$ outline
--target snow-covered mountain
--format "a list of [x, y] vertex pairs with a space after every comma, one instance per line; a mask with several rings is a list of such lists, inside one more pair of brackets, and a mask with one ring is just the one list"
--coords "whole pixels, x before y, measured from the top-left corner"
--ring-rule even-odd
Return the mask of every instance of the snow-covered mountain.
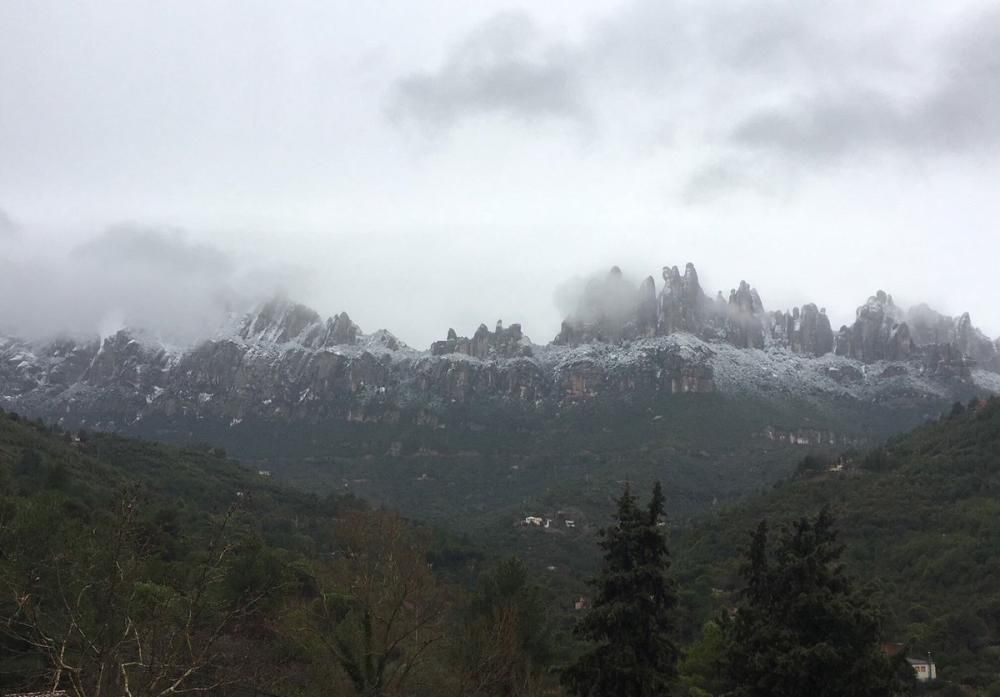
[[817, 405], [865, 404], [867, 409], [908, 410], [915, 415], [935, 413], [942, 405], [977, 393], [1000, 392], [1000, 346], [973, 327], [968, 315], [949, 319], [922, 305], [905, 312], [880, 290], [858, 309], [855, 322], [834, 332], [824, 311], [811, 304], [788, 311], [766, 312], [759, 294], [744, 281], [726, 297], [709, 298], [702, 290], [694, 267], [689, 264], [682, 275], [676, 267], [665, 267], [660, 292], [651, 277], [634, 289], [615, 267], [605, 280], [593, 283], [551, 344], [533, 344], [517, 325], [480, 326], [470, 339], [452, 331], [428, 350], [411, 349], [385, 330], [366, 335], [344, 312], [326, 321], [310, 308], [282, 299], [271, 300], [189, 350], [165, 347], [138, 332], [123, 330], [102, 340], [32, 342], [0, 337], [0, 406], [62, 421], [66, 426], [126, 430], [154, 420], [162, 431], [195, 421], [232, 429], [245, 421], [317, 424], [332, 422], [408, 424], [439, 428], [447, 426], [457, 407], [544, 416], [592, 403], [649, 402], [675, 394], [715, 392], [774, 401], [795, 399]]

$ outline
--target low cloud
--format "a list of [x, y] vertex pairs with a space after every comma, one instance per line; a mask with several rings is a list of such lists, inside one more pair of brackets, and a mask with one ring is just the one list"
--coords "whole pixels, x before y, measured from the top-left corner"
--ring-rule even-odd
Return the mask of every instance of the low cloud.
[[416, 73], [402, 78], [395, 83], [388, 112], [397, 121], [411, 120], [432, 131], [450, 128], [466, 117], [495, 114], [525, 121], [556, 119], [575, 121], [586, 120], [587, 115], [582, 88], [573, 57], [563, 46], [544, 43], [537, 27], [527, 15], [519, 13], [502, 13], [480, 26], [451, 51], [444, 63], [436, 71]]
[[151, 270], [184, 276], [200, 276], [217, 277], [224, 276], [232, 270], [233, 262], [228, 256], [214, 247], [189, 241], [184, 231], [177, 228], [144, 226], [139, 224], [128, 223], [111, 226], [99, 236], [76, 247], [72, 255], [79, 259], [146, 272]]
[[585, 278], [576, 277], [559, 285], [553, 298], [563, 317], [573, 322], [587, 324], [602, 323], [619, 328], [623, 324], [634, 317], [640, 301], [638, 282], [622, 273], [616, 265], [610, 272], [594, 273]]
[[0, 330], [29, 338], [46, 338], [57, 332], [77, 336], [106, 335], [124, 327], [141, 330], [170, 343], [186, 345], [211, 336], [235, 313], [239, 314], [270, 295], [288, 290], [300, 292], [305, 282], [302, 270], [268, 267], [240, 262], [216, 247], [192, 241], [187, 233], [178, 229], [129, 224], [113, 226], [62, 255], [0, 261], [0, 295], [13, 301], [4, 303], [0, 312]]

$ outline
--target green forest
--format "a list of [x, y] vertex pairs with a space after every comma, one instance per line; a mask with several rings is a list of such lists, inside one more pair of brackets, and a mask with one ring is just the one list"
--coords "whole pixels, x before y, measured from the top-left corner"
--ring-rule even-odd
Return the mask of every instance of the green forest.
[[[1000, 498], [1000, 399], [955, 406], [950, 414], [871, 451], [805, 457], [794, 475], [763, 495], [683, 523], [673, 520], [660, 486], [626, 488], [608, 509], [602, 531], [589, 539], [595, 560], [589, 587], [541, 572], [538, 559], [518, 560], [511, 550], [377, 509], [350, 495], [317, 495], [280, 486], [265, 472], [247, 469], [212, 445], [179, 447], [97, 433], [71, 433], [9, 413], [0, 416], [0, 693], [61, 689], [79, 697], [197, 693], [281, 697], [320, 695], [394, 696], [665, 695], [895, 695], [915, 692], [911, 669], [879, 651], [880, 642], [902, 643], [909, 655], [933, 654], [941, 677], [932, 688], [957, 694], [1000, 694]], [[586, 588], [582, 610], [566, 604], [566, 586]]]

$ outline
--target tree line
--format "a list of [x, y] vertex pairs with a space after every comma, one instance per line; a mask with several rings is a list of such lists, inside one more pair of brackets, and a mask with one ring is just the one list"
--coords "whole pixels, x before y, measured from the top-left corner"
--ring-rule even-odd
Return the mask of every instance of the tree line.
[[676, 645], [678, 593], [670, 574], [670, 559], [663, 530], [663, 491], [657, 482], [648, 505], [642, 509], [628, 487], [618, 500], [614, 523], [602, 532], [603, 567], [594, 585], [593, 607], [577, 627], [578, 634], [589, 642], [590, 648], [562, 673], [562, 682], [569, 694], [581, 697], [649, 697], [725, 695], [729, 697], [890, 697], [912, 693], [915, 676], [901, 652], [892, 658], [883, 653], [881, 615], [865, 594], [844, 572], [834, 522], [828, 508], [783, 527], [774, 536], [765, 520], [750, 534], [740, 572], [743, 584], [736, 603], [704, 628], [702, 639], [684, 653]]

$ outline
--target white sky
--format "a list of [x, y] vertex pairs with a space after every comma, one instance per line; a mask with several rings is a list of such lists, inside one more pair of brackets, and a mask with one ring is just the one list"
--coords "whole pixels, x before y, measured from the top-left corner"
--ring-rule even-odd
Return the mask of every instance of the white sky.
[[115, 323], [152, 324], [183, 339], [205, 332], [218, 310], [279, 289], [329, 315], [345, 309], [367, 332], [383, 326], [419, 348], [453, 328], [470, 335], [480, 322], [519, 322], [536, 342], [551, 340], [562, 317], [553, 297], [570, 280], [617, 264], [637, 279], [673, 264], [696, 263], [707, 291], [728, 290], [744, 278], [758, 288], [768, 310], [812, 301], [827, 307], [837, 327], [873, 292], [882, 287], [904, 304], [926, 301], [950, 315], [967, 311], [987, 334], [1000, 334], [1000, 311], [993, 288], [1000, 248], [997, 220], [1000, 212], [1000, 11], [994, 2], [716, 2], [647, 0], [348, 2], [1, 0], [0, 16], [0, 328], [29, 332], [98, 330]]

